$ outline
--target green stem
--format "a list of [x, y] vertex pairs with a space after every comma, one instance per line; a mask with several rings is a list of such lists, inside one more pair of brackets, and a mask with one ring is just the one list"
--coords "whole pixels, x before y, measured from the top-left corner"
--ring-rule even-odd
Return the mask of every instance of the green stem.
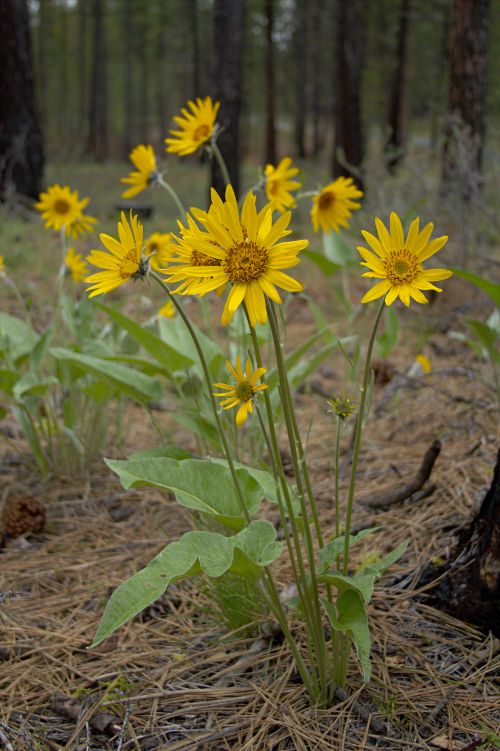
[[171, 187], [169, 183], [165, 181], [163, 177], [160, 174], [157, 178], [157, 183], [163, 187], [169, 194], [175, 203], [179, 213], [183, 218], [186, 214], [186, 211], [178, 195], [175, 190]]
[[[288, 527], [289, 520], [295, 552], [295, 556], [290, 542], [288, 549], [294, 577], [305, 618], [311, 669], [317, 672], [310, 640], [314, 633], [314, 623], [308, 601], [308, 597], [306, 588], [307, 578], [299, 536], [298, 528], [293, 509], [286, 477], [281, 459], [268, 389], [263, 392], [265, 402], [266, 414], [269, 430], [272, 465], [279, 478], [286, 507], [286, 512], [283, 506], [282, 498], [278, 494], [278, 506], [280, 513], [282, 525], [286, 535], [289, 536]], [[244, 305], [256, 359], [257, 367], [263, 367], [259, 343], [255, 330], [251, 325], [248, 313]]]
[[[340, 481], [339, 475], [340, 465], [340, 457], [341, 437], [343, 426], [343, 420], [337, 416], [336, 421], [336, 433], [335, 456], [335, 489], [334, 493], [335, 507], [335, 534], [337, 538], [340, 536], [340, 491], [339, 487]], [[340, 555], [338, 555], [336, 563], [338, 572], [340, 569]]]
[[385, 303], [382, 298], [374, 323], [370, 337], [367, 350], [362, 384], [360, 388], [361, 394], [359, 409], [357, 417], [352, 458], [351, 472], [347, 503], [345, 530], [344, 554], [343, 565], [343, 574], [347, 575], [348, 571], [351, 521], [356, 479], [356, 474], [362, 435], [367, 392], [370, 375], [371, 358], [377, 330]]
[[[182, 306], [170, 292], [161, 278], [154, 272], [150, 272], [151, 275], [172, 301], [188, 330], [197, 351], [205, 378], [212, 409], [225, 455], [244, 518], [247, 524], [251, 524], [251, 519], [241, 488], [219, 415], [216, 402], [212, 392], [213, 387], [205, 357], [197, 336]], [[275, 614], [291, 649], [296, 664], [311, 699], [314, 695], [314, 689], [309, 672], [301, 656], [295, 641], [288, 627], [285, 613], [281, 604], [271, 573], [267, 567], [263, 570], [269, 592], [270, 599], [273, 604]]]
[[231, 184], [231, 181], [227, 166], [218, 146], [215, 140], [214, 140], [209, 143], [208, 150], [212, 153], [216, 160], [226, 185], [227, 186]]
[[[316, 571], [315, 556], [311, 531], [309, 523], [309, 514], [305, 499], [304, 485], [302, 479], [301, 464], [298, 453], [298, 444], [302, 442], [297, 439], [298, 431], [291, 397], [275, 311], [272, 303], [268, 302], [267, 308], [275, 352], [286, 427], [288, 435], [290, 451], [298, 490], [303, 520], [303, 533], [310, 573], [312, 594], [312, 603], [314, 610], [314, 624], [316, 632], [317, 655], [321, 686], [322, 692], [326, 691], [326, 646], [323, 629]], [[315, 506], [315, 502], [312, 496], [311, 511]], [[302, 460], [304, 460], [303, 449], [302, 447]]]

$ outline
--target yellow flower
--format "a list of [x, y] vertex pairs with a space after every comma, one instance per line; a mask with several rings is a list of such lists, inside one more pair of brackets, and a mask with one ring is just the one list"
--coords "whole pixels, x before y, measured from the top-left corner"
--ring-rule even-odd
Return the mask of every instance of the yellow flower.
[[89, 270], [85, 261], [80, 253], [76, 253], [73, 247], [70, 247], [67, 252], [65, 258], [65, 264], [71, 274], [72, 278], [75, 283], [84, 280]]
[[272, 209], [268, 204], [257, 214], [255, 196], [250, 192], [246, 197], [240, 214], [232, 186], [227, 186], [225, 204], [212, 188], [212, 208], [208, 213], [197, 209], [192, 209], [193, 215], [203, 227], [203, 231], [191, 220], [190, 231], [185, 234], [182, 242], [191, 246], [191, 250], [209, 257], [211, 263], [198, 264], [191, 262], [183, 266], [169, 267], [164, 271], [174, 274], [168, 281], [187, 280], [191, 283], [198, 278], [201, 282], [190, 289], [189, 294], [203, 295], [228, 283], [232, 285], [223, 311], [222, 320], [223, 326], [229, 323], [240, 304], [244, 302], [252, 325], [267, 322], [266, 296], [281, 304], [281, 299], [274, 285], [291, 292], [302, 291], [303, 285], [281, 270], [291, 268], [301, 261], [296, 255], [309, 244], [307, 240], [278, 242], [291, 233], [287, 228], [291, 217], [291, 212], [286, 212], [273, 224]]
[[288, 157], [284, 157], [276, 167], [268, 163], [264, 170], [266, 179], [265, 188], [267, 197], [269, 202], [273, 208], [281, 212], [285, 212], [287, 208], [292, 208], [296, 205], [294, 199], [290, 191], [294, 191], [301, 187], [301, 182], [289, 179], [298, 174], [300, 170], [296, 167], [291, 167], [293, 161]]
[[167, 152], [177, 153], [181, 156], [193, 153], [211, 138], [214, 132], [216, 118], [220, 103], [218, 102], [213, 103], [211, 97], [207, 97], [203, 100], [197, 97], [196, 102], [188, 101], [191, 112], [184, 108], [180, 109], [183, 117], [177, 116], [173, 118], [181, 130], [170, 130], [169, 134], [173, 137], [165, 139]]
[[93, 232], [94, 230], [94, 225], [98, 223], [97, 219], [93, 217], [88, 215], [82, 214], [81, 216], [69, 225], [66, 229], [68, 235], [74, 239], [83, 234]]
[[170, 261], [172, 253], [171, 243], [172, 237], [171, 233], [162, 233], [154, 232], [145, 241], [145, 254], [149, 261], [151, 268], [156, 271], [161, 270]]
[[109, 252], [93, 249], [87, 259], [93, 265], [104, 270], [93, 274], [84, 280], [92, 285], [88, 290], [90, 298], [100, 294], [108, 292], [120, 286], [130, 279], [144, 278], [147, 274], [149, 266], [147, 260], [142, 257], [143, 241], [143, 228], [136, 217], [130, 211], [130, 224], [122, 211], [121, 220], [118, 224], [118, 240], [106, 234], [100, 234], [100, 240]]
[[417, 363], [419, 364], [424, 374], [431, 372], [432, 368], [429, 358], [425, 355], [423, 354], [419, 354], [416, 358]]
[[132, 186], [123, 192], [122, 196], [127, 199], [133, 197], [144, 190], [146, 190], [155, 179], [157, 172], [157, 168], [155, 154], [152, 146], [139, 145], [133, 149], [129, 156], [130, 160], [137, 169], [129, 173], [127, 177], [121, 178], [121, 182]]
[[313, 199], [313, 206], [311, 212], [311, 219], [315, 233], [321, 228], [326, 234], [332, 229], [337, 232], [341, 226], [347, 227], [352, 211], [360, 208], [360, 204], [355, 199], [363, 197], [363, 192], [358, 189], [351, 178], [340, 177], [322, 189]]
[[422, 304], [429, 302], [421, 290], [443, 291], [430, 282], [443, 280], [452, 276], [452, 272], [445, 269], [423, 269], [422, 262], [440, 250], [448, 240], [446, 235], [429, 242], [434, 227], [432, 223], [427, 224], [423, 230], [419, 232], [419, 217], [411, 223], [406, 239], [399, 217], [393, 211], [390, 216], [390, 233], [379, 218], [375, 219], [378, 238], [366, 231], [362, 231], [363, 236], [375, 253], [363, 247], [357, 248], [363, 259], [362, 265], [371, 270], [362, 276], [381, 279], [360, 301], [365, 303], [385, 295], [385, 304], [390, 305], [399, 297], [405, 305], [409, 306], [411, 298]]
[[351, 398], [348, 396], [334, 395], [331, 400], [327, 400], [327, 404], [331, 407], [333, 412], [343, 421], [348, 417], [356, 413], [358, 405], [354, 404]]
[[4, 257], [0, 255], [0, 277], [6, 275], [6, 270], [4, 261]]
[[223, 383], [214, 383], [217, 388], [225, 389], [223, 393], [214, 393], [214, 396], [223, 398], [221, 405], [225, 410], [240, 405], [236, 416], [236, 425], [241, 426], [253, 409], [252, 401], [254, 394], [267, 388], [267, 384], [261, 384], [257, 385], [258, 380], [267, 372], [267, 368], [258, 368], [252, 373], [251, 362], [247, 359], [245, 373], [242, 369], [240, 356], [238, 356], [235, 369], [231, 364], [229, 360], [226, 361], [226, 366], [236, 381], [236, 385], [231, 385]]
[[68, 186], [61, 187], [57, 183], [40, 194], [40, 201], [34, 205], [40, 211], [45, 222], [45, 227], [59, 231], [63, 227], [69, 228], [76, 221], [81, 219], [82, 211], [89, 202], [89, 198], [79, 199], [78, 191], [71, 191]]
[[170, 318], [174, 317], [176, 314], [176, 309], [174, 303], [170, 299], [158, 310], [158, 315], [163, 317]]

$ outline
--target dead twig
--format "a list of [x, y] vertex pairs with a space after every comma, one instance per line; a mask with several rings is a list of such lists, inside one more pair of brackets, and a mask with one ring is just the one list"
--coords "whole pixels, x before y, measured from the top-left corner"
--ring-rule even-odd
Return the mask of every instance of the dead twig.
[[[425, 454], [420, 467], [416, 476], [411, 482], [391, 493], [385, 493], [378, 495], [371, 495], [359, 498], [360, 503], [371, 508], [385, 509], [396, 503], [401, 502], [420, 491], [429, 478], [436, 460], [439, 455], [441, 448], [441, 444], [439, 440], [435, 440]], [[426, 491], [426, 495], [431, 494]]]
[[[373, 717], [372, 712], [362, 704], [356, 700], [351, 703], [353, 707], [363, 721], [367, 722], [374, 732], [380, 734], [387, 732], [387, 725], [381, 720]], [[340, 701], [349, 701], [351, 698], [342, 688], [338, 687], [335, 690], [335, 697]]]
[[10, 741], [8, 737], [2, 728], [6, 728], [6, 726], [2, 723], [0, 727], [0, 748], [4, 749], [4, 751], [14, 751], [14, 748]]

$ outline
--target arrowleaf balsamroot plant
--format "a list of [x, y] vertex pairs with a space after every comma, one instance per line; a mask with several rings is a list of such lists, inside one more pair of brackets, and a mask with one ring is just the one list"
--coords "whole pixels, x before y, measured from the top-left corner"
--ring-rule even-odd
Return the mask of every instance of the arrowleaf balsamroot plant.
[[[153, 234], [144, 242], [143, 228], [137, 217], [121, 215], [117, 238], [102, 233], [100, 239], [106, 250], [92, 250], [86, 261], [101, 269], [87, 277], [89, 298], [108, 293], [131, 281], [150, 279], [166, 294], [166, 301], [155, 317], [172, 337], [160, 339], [114, 309], [98, 306], [156, 357], [164, 374], [177, 358], [178, 367], [197, 369], [197, 412], [208, 410], [210, 421], [209, 446], [218, 446], [214, 456], [206, 449], [197, 460], [178, 449], [142, 453], [123, 461], [106, 461], [126, 487], [148, 484], [173, 492], [178, 503], [191, 510], [198, 529], [167, 545], [147, 566], [119, 586], [109, 599], [93, 644], [97, 644], [164, 593], [170, 582], [200, 574], [216, 579], [226, 576], [249, 581], [249, 590], [257, 591], [283, 632], [311, 703], [325, 706], [332, 702], [335, 689], [345, 685], [351, 648], [355, 647], [364, 681], [370, 678], [370, 636], [367, 609], [377, 578], [404, 552], [404, 544], [380, 559], [368, 561], [352, 574], [350, 570], [350, 549], [376, 530], [350, 531], [358, 461], [371, 388], [371, 356], [383, 310], [396, 300], [426, 302], [422, 290], [436, 289], [432, 282], [448, 278], [452, 273], [444, 269], [424, 270], [422, 263], [444, 246], [446, 237], [430, 241], [431, 223], [420, 232], [418, 218], [411, 224], [406, 238], [397, 214], [391, 214], [389, 230], [376, 218], [377, 236], [362, 232], [370, 248], [359, 247], [366, 276], [380, 280], [363, 297], [362, 303], [381, 298], [367, 346], [363, 372], [355, 394], [334, 397], [328, 402], [336, 422], [335, 478], [332, 509], [335, 535], [327, 539], [321, 526], [302, 437], [294, 407], [291, 372], [283, 353], [287, 315], [277, 316], [282, 291], [297, 293], [304, 289], [302, 281], [287, 273], [301, 262], [300, 253], [308, 247], [308, 240], [291, 238], [290, 222], [297, 200], [312, 198], [311, 218], [314, 231], [324, 230], [327, 238], [347, 225], [363, 194], [350, 178], [340, 178], [320, 190], [294, 194], [301, 186], [297, 169], [287, 157], [276, 166], [267, 165], [258, 184], [244, 196], [240, 209], [217, 144], [219, 104], [209, 97], [188, 103], [166, 141], [168, 152], [183, 156], [204, 149], [218, 162], [227, 184], [224, 197], [212, 189], [209, 210], [193, 208], [186, 214], [175, 191], [162, 177], [152, 147], [140, 145], [130, 154], [136, 170], [122, 181], [131, 186], [123, 195], [132, 196], [155, 185], [166, 189], [179, 210], [177, 234]], [[211, 332], [210, 310], [204, 301], [212, 293], [225, 298], [220, 319], [231, 337], [236, 322], [244, 331], [223, 358], [214, 352], [215, 342], [196, 327], [185, 303], [186, 294], [204, 303], [205, 323]], [[55, 228], [68, 227], [82, 217], [83, 203], [71, 191], [54, 186], [55, 193], [43, 194], [40, 209]], [[345, 420], [357, 413], [349, 487], [344, 501], [339, 494], [340, 439]], [[238, 434], [243, 436], [254, 424], [267, 453], [260, 469], [237, 461]], [[286, 551], [297, 596], [284, 608], [271, 564]], [[294, 477], [293, 487], [285, 473], [278, 437], [278, 414], [282, 415]], [[284, 541], [277, 541], [274, 525], [258, 516], [264, 498], [278, 507]], [[221, 382], [220, 365], [223, 359], [235, 383]], [[71, 269], [81, 270], [80, 258], [69, 255]], [[224, 411], [237, 407], [235, 421], [224, 418]], [[304, 639], [295, 631], [297, 618], [302, 619]], [[267, 337], [266, 363], [261, 353], [262, 337]], [[259, 209], [256, 203], [259, 191], [268, 199]], [[190, 342], [180, 349], [180, 329]], [[330, 625], [331, 637], [326, 636], [325, 623]]]

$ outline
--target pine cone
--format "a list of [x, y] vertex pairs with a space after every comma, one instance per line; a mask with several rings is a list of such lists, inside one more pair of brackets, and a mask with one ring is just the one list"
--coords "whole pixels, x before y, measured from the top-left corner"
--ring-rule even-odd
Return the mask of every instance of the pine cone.
[[2, 516], [4, 533], [10, 537], [15, 538], [20, 536], [29, 532], [38, 533], [44, 529], [46, 513], [45, 508], [41, 503], [31, 496], [26, 495], [8, 499], [4, 504]]

